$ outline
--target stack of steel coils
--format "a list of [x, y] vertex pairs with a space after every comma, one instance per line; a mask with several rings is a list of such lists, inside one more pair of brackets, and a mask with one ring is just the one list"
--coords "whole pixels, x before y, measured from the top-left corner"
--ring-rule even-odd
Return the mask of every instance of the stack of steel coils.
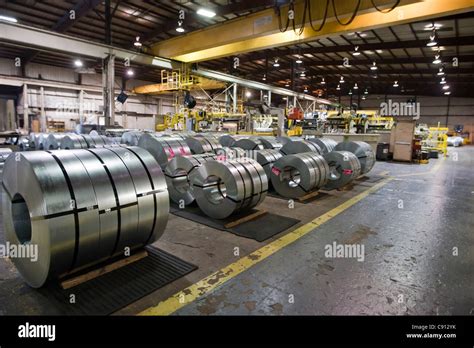
[[4, 163], [8, 157], [9, 156], [12, 154], [12, 150], [9, 148], [0, 148], [0, 179], [1, 179]]
[[296, 198], [301, 197], [324, 186], [327, 183], [329, 175], [329, 166], [322, 156], [314, 152], [306, 152], [284, 156], [277, 160], [273, 165], [271, 173], [271, 179], [272, 185], [278, 194], [284, 197], [291, 198]]
[[235, 141], [231, 146], [232, 147], [237, 147], [241, 148], [245, 150], [260, 150], [264, 149], [264, 145], [263, 145], [261, 140], [257, 137], [250, 137], [246, 138], [242, 138]]
[[283, 145], [286, 145], [286, 143], [293, 141], [294, 138], [293, 138], [286, 136], [278, 136], [275, 138], [276, 140], [277, 141]]
[[72, 133], [64, 136], [64, 137], [61, 141], [60, 145], [61, 149], [85, 149], [89, 147], [88, 144], [85, 139], [82, 135], [72, 134]]
[[208, 154], [198, 154], [200, 155], [186, 156], [177, 156], [170, 160], [165, 169], [165, 173], [170, 199], [176, 203], [188, 205], [194, 202], [194, 198], [189, 179], [189, 175], [204, 163], [211, 160], [215, 160], [216, 155]]
[[65, 136], [66, 134], [55, 133], [51, 133], [47, 135], [46, 139], [43, 143], [43, 148], [46, 150], [52, 150], [59, 149], [62, 140]]
[[255, 158], [259, 164], [263, 167], [267, 176], [269, 180], [270, 181], [272, 169], [274, 162], [275, 162], [283, 156], [277, 149], [263, 149], [265, 150], [261, 150], [255, 151]]
[[354, 154], [359, 160], [361, 168], [361, 175], [368, 173], [372, 169], [375, 164], [376, 159], [375, 154], [372, 148], [368, 143], [360, 141], [352, 141], [348, 142], [341, 142], [337, 144], [334, 150], [339, 151], [348, 151]]
[[299, 140], [290, 141], [285, 144], [280, 150], [284, 155], [295, 154], [309, 152], [314, 152], [318, 154], [322, 154], [322, 151], [320, 147], [315, 143], [307, 141], [302, 139], [297, 139]]
[[268, 180], [264, 170], [259, 163], [251, 159], [243, 159], [245, 160], [222, 161], [208, 161], [191, 173], [189, 177], [192, 184], [194, 196], [199, 207], [205, 214], [213, 218], [220, 219], [224, 219], [235, 213], [250, 209], [255, 207], [262, 202], [266, 195], [268, 188]]
[[194, 137], [189, 137], [185, 139], [186, 144], [188, 145], [190, 149], [193, 154], [214, 153], [218, 149], [223, 147], [214, 137], [210, 136], [196, 136]]
[[332, 152], [325, 154], [324, 158], [328, 164], [330, 169], [330, 173], [327, 184], [323, 187], [328, 190], [340, 188], [350, 183], [359, 176], [361, 172], [361, 168], [360, 163], [357, 157], [352, 153], [348, 151], [332, 151]]
[[151, 243], [161, 236], [166, 226], [169, 210], [169, 201], [165, 178], [157, 162], [147, 151], [137, 147], [125, 148], [110, 148], [25, 152], [19, 153], [20, 159], [9, 157], [5, 163], [3, 183], [6, 195], [3, 200], [3, 215], [7, 242], [17, 245], [38, 245], [38, 260], [34, 262], [27, 258], [12, 258], [13, 263], [31, 287], [41, 287], [48, 279], [72, 272], [83, 266], [100, 262]]
[[142, 132], [134, 131], [129, 131], [122, 134], [122, 143], [123, 143], [130, 146], [137, 146], [138, 144], [139, 139], [143, 133]]
[[218, 161], [219, 160], [233, 160], [246, 158], [248, 154], [245, 150], [242, 149], [237, 147], [233, 148], [227, 147], [223, 147], [215, 150], [214, 152], [217, 156]]
[[334, 140], [329, 138], [309, 138], [308, 141], [314, 143], [319, 146], [321, 153], [322, 154], [326, 154], [334, 150], [334, 149], [337, 144], [338, 143]]
[[155, 135], [151, 134], [145, 134], [140, 137], [139, 141], [138, 146], [143, 148], [149, 151], [158, 162], [163, 170], [169, 161], [177, 155], [184, 156], [192, 155], [191, 151], [185, 141], [178, 138], [166, 137], [159, 137]]
[[282, 143], [278, 141], [275, 137], [267, 136], [262, 136], [258, 138], [265, 149], [280, 149], [283, 145]]
[[231, 135], [225, 134], [219, 137], [219, 143], [224, 147], [231, 147], [234, 143], [236, 141], [236, 137]]

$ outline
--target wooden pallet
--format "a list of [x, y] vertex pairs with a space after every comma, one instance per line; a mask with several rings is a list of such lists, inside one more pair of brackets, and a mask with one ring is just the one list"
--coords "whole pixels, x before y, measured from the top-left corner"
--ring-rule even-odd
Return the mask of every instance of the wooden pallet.
[[265, 214], [267, 214], [267, 211], [263, 210], [260, 210], [256, 212], [248, 215], [239, 219], [230, 222], [225, 224], [224, 227], [228, 229], [235, 227], [241, 224], [255, 219]]
[[114, 262], [90, 271], [83, 274], [78, 275], [74, 277], [63, 280], [60, 284], [63, 290], [72, 288], [83, 283], [101, 276], [140, 260], [148, 256], [148, 253], [145, 249], [128, 257], [118, 260]]
[[300, 202], [304, 202], [315, 197], [319, 195], [319, 191], [314, 191], [296, 199]]

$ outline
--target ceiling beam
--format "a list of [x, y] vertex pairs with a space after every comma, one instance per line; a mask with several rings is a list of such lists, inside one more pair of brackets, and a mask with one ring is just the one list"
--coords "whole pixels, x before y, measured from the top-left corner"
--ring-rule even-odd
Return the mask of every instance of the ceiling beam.
[[[290, 30], [284, 32], [280, 31], [278, 18], [273, 9], [263, 11], [178, 37], [160, 42], [152, 46], [153, 53], [160, 56], [171, 58], [186, 62], [197, 62], [254, 51], [312, 41], [316, 39], [349, 32], [362, 31], [383, 27], [397, 25], [449, 15], [467, 12], [474, 10], [474, 3], [470, 0], [454, 0], [446, 1], [432, 0], [416, 1], [402, 0], [396, 10], [386, 13], [380, 13], [374, 9], [371, 0], [361, 0], [359, 13], [350, 24], [344, 26], [335, 21], [333, 10], [329, 7], [329, 17], [321, 31], [315, 32], [307, 23], [300, 36]], [[354, 10], [353, 3], [347, 1], [339, 2], [339, 17], [347, 18]], [[295, 17], [296, 23], [302, 23], [303, 17], [304, 1], [296, 1], [295, 6]], [[322, 19], [326, 1], [314, 2], [314, 11], [320, 15], [312, 21], [316, 23]], [[284, 19], [288, 11], [288, 6], [281, 6], [281, 14]]]
[[[103, 2], [103, 0], [82, 0], [77, 3], [72, 9], [66, 11], [63, 16], [59, 19], [51, 29], [58, 32], [62, 33], [66, 31], [73, 26], [76, 21], [85, 16]], [[71, 20], [70, 15], [71, 11], [75, 11], [75, 18]]]

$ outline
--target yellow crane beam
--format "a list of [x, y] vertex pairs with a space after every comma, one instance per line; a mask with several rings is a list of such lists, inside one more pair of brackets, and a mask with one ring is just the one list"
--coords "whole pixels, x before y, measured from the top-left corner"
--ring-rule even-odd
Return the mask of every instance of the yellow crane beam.
[[[351, 24], [344, 26], [339, 24], [335, 19], [333, 9], [329, 6], [328, 19], [322, 30], [318, 32], [313, 31], [307, 22], [301, 35], [297, 35], [292, 29], [291, 24], [287, 32], [280, 32], [278, 17], [273, 9], [264, 10], [244, 17], [235, 19], [184, 35], [154, 44], [151, 48], [153, 55], [170, 58], [184, 62], [196, 62], [219, 58], [264, 49], [306, 42], [336, 34], [340, 35], [348, 32], [361, 31], [390, 26], [472, 11], [474, 10], [474, 0], [402, 0], [398, 6], [392, 12], [382, 13], [375, 10], [370, 0], [362, 0], [358, 14]], [[345, 23], [354, 10], [357, 1], [334, 0], [339, 18]], [[323, 15], [326, 1], [311, 1], [313, 26], [318, 27]], [[301, 22], [304, 5], [304, 1], [295, 1], [295, 20], [298, 26]], [[379, 8], [387, 8], [395, 1], [374, 0]], [[288, 12], [288, 6], [281, 6], [282, 23], [285, 25]]]

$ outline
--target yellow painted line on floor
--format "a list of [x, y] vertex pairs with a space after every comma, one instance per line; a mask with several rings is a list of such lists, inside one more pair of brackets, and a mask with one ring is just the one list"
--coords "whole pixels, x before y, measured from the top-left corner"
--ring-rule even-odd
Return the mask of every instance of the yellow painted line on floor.
[[308, 223], [292, 231], [235, 262], [217, 271], [203, 279], [168, 298], [157, 305], [149, 308], [138, 314], [141, 315], [168, 315], [189, 304], [204, 295], [212, 291], [238, 275], [272, 255], [283, 248], [291, 244], [352, 206], [379, 189], [390, 181], [395, 178], [389, 177], [379, 183], [352, 198]]
[[400, 177], [415, 176], [420, 175], [433, 174], [437, 172], [441, 166], [442, 164], [446, 159], [444, 156], [443, 158], [439, 158], [437, 162], [429, 171], [416, 173], [409, 173], [397, 175], [395, 176]]

